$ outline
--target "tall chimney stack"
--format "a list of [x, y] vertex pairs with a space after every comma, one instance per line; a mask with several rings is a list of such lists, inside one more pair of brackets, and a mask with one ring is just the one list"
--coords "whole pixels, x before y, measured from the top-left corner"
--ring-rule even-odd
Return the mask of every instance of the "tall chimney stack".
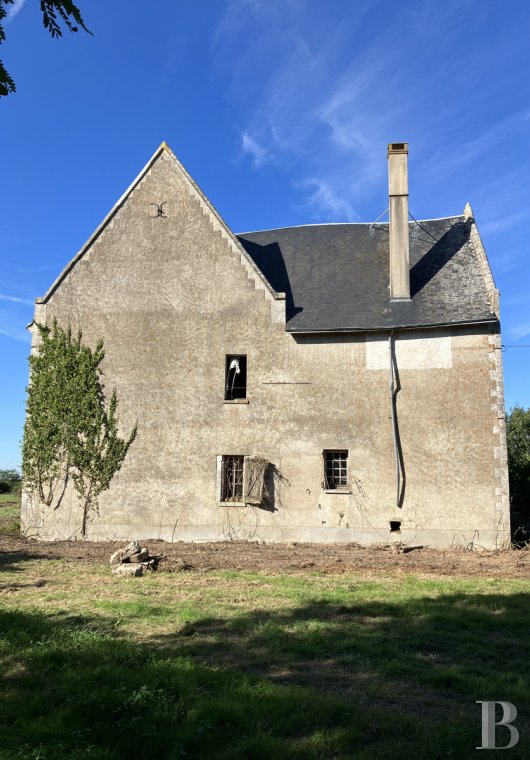
[[390, 244], [390, 299], [405, 300], [410, 300], [409, 242], [408, 217], [408, 169], [407, 165], [408, 153], [408, 143], [393, 143], [388, 145], [389, 190]]

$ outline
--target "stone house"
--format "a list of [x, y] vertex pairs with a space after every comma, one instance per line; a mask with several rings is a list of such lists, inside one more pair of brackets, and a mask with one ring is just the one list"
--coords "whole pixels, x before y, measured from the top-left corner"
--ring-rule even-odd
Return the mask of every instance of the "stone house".
[[[107, 388], [117, 388], [124, 431], [138, 421], [138, 436], [89, 525], [89, 539], [245, 540], [380, 543], [391, 540], [445, 547], [451, 545], [499, 547], [509, 543], [510, 531], [498, 293], [469, 204], [460, 216], [409, 222], [406, 143], [388, 146], [390, 224], [317, 224], [234, 235], [164, 142], [77, 255], [37, 303], [31, 327], [34, 351], [37, 346], [36, 322], [82, 329], [84, 341], [93, 346], [100, 336], [105, 341], [104, 379]], [[59, 508], [48, 509], [26, 496], [22, 516], [25, 534], [43, 539], [79, 537], [81, 515], [76, 496], [68, 490]]]

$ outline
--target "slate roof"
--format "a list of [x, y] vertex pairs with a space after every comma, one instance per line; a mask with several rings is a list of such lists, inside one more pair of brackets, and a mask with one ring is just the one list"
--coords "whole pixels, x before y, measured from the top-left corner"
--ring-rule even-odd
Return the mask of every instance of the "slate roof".
[[470, 238], [473, 219], [458, 216], [410, 223], [411, 302], [391, 302], [389, 295], [389, 224], [336, 224], [312, 225], [246, 233], [236, 236], [276, 292], [286, 292], [287, 330], [293, 332], [318, 331], [353, 331], [458, 324], [488, 321], [497, 322], [487, 292], [479, 260]]

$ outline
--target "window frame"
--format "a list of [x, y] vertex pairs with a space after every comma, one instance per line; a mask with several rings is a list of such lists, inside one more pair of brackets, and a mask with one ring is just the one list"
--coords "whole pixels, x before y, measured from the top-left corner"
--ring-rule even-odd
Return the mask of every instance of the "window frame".
[[[324, 449], [322, 454], [323, 458], [323, 469], [324, 479], [322, 485], [325, 493], [351, 493], [349, 482], [350, 473], [349, 458], [349, 450], [335, 448], [333, 449]], [[339, 474], [339, 480], [341, 481], [339, 485], [332, 485], [328, 477], [328, 457], [335, 455], [344, 455], [345, 463], [345, 475]], [[335, 479], [333, 473], [334, 469], [333, 465], [335, 460], [331, 461], [331, 472], [334, 483]], [[342, 464], [339, 464], [339, 470], [344, 469]]]
[[[224, 403], [232, 404], [237, 403], [243, 404], [248, 403], [248, 358], [247, 354], [225, 354], [224, 388]], [[233, 395], [234, 388], [234, 384], [232, 384], [232, 392], [229, 391], [229, 383], [230, 365], [233, 360], [244, 361], [244, 369], [240, 369], [244, 376], [244, 387], [236, 390], [244, 390], [244, 395]], [[234, 375], [234, 381], [237, 376], [237, 372]]]
[[[268, 465], [268, 461], [262, 457], [239, 454], [224, 454], [216, 456], [217, 462], [216, 493], [218, 506], [256, 506], [262, 504], [265, 491], [265, 473]], [[225, 471], [225, 460], [230, 457], [235, 457], [243, 459], [243, 465], [241, 475], [241, 493], [242, 497], [240, 501], [233, 500], [227, 501], [223, 500], [223, 495]]]
[[[245, 470], [247, 456], [240, 454], [224, 454], [218, 456], [218, 478], [217, 499], [219, 505], [228, 506], [244, 506], [245, 504], [244, 498]], [[223, 492], [225, 484], [225, 461], [229, 458], [237, 458], [242, 460], [241, 477], [241, 500], [223, 500]]]

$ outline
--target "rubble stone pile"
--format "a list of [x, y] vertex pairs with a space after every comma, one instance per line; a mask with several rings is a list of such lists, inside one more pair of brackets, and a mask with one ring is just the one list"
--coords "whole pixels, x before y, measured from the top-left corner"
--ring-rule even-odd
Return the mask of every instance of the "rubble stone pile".
[[148, 572], [156, 571], [158, 567], [159, 558], [150, 555], [147, 547], [142, 548], [137, 541], [132, 541], [124, 549], [119, 549], [111, 555], [110, 560], [111, 570], [113, 574], [125, 577], [136, 577], [141, 576]]

